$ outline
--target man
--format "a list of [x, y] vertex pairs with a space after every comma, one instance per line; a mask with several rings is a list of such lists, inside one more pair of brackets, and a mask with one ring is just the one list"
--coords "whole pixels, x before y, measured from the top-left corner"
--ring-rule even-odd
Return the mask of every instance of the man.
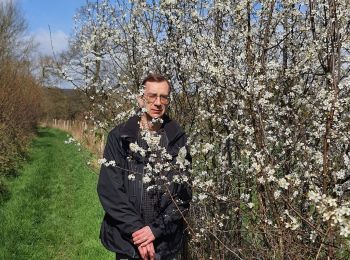
[[183, 216], [187, 212], [191, 198], [191, 191], [186, 182], [173, 181], [177, 176], [184, 177], [188, 172], [186, 167], [178, 167], [177, 162], [181, 154], [185, 151], [185, 161], [189, 163], [191, 159], [186, 146], [186, 136], [178, 123], [168, 117], [166, 113], [169, 104], [171, 87], [167, 79], [157, 74], [150, 74], [142, 82], [143, 92], [138, 100], [142, 113], [132, 117], [126, 122], [116, 127], [109, 133], [104, 155], [106, 162], [101, 167], [97, 190], [100, 200], [105, 212], [100, 235], [101, 241], [106, 248], [116, 253], [116, 259], [175, 259], [181, 249], [184, 238], [184, 221]]

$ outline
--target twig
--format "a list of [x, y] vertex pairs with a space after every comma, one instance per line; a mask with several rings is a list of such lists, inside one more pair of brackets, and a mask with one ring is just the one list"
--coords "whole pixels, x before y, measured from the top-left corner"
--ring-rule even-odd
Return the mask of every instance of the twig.
[[[325, 234], [320, 246], [317, 253], [315, 260], [317, 260], [318, 259], [322, 248], [327, 237], [326, 234]], [[331, 227], [329, 227], [327, 231], [327, 235], [329, 231], [330, 231]]]
[[227, 246], [213, 233], [209, 231], [208, 232], [213, 236], [214, 236], [215, 239], [222, 245], [230, 252], [234, 254], [237, 258], [242, 260], [242, 258], [235, 252]]
[[53, 56], [55, 62], [57, 63], [56, 55], [54, 50], [52, 38], [52, 34], [50, 25], [48, 24], [49, 33], [50, 37], [50, 43]]
[[185, 222], [186, 222], [187, 226], [191, 232], [193, 236], [195, 236], [195, 232], [194, 231], [187, 220], [178, 206], [176, 202], [171, 194], [171, 193], [167, 185], [166, 184], [164, 185], [172, 201], [176, 207], [177, 209], [180, 213]]
[[300, 214], [288, 201], [284, 196], [282, 196], [285, 202], [288, 206], [289, 207], [304, 221], [311, 227], [316, 231], [323, 236], [327, 235], [324, 233], [316, 227], [309, 221]]

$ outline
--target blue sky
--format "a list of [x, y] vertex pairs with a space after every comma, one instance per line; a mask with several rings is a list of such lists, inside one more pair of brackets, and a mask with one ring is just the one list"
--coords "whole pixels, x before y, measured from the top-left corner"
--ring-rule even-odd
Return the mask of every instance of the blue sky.
[[[66, 49], [68, 45], [68, 37], [73, 33], [73, 18], [78, 8], [86, 4], [86, 0], [16, 0], [16, 2], [22, 11], [23, 14], [28, 23], [29, 34], [33, 36], [35, 40], [35, 42], [39, 44], [38, 51], [42, 54], [52, 54], [50, 39], [50, 34], [48, 25], [50, 25], [53, 45], [55, 52], [59, 52]], [[6, 0], [0, 0], [1, 2]]]

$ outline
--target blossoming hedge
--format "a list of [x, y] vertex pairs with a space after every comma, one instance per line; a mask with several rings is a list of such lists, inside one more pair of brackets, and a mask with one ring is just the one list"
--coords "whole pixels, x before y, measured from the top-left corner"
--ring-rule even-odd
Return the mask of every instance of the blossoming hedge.
[[171, 114], [187, 131], [193, 159], [191, 175], [194, 195], [189, 222], [190, 243], [189, 254], [198, 259], [269, 258], [292, 259], [329, 257], [333, 259], [349, 256], [350, 217], [349, 180], [349, 158], [350, 86], [349, 82], [350, 46], [349, 30], [350, 12], [346, 0], [332, 1], [306, 1], [286, 0], [282, 1], [186, 0], [146, 1], [102, 1], [97, 4], [89, 3], [78, 12], [75, 21], [76, 33], [72, 39], [71, 55], [63, 61], [59, 72], [86, 93], [91, 101], [91, 113], [87, 118], [95, 122], [96, 127], [108, 129], [134, 112], [134, 99], [140, 89], [140, 80], [150, 71], [156, 71], [168, 76], [172, 83]]

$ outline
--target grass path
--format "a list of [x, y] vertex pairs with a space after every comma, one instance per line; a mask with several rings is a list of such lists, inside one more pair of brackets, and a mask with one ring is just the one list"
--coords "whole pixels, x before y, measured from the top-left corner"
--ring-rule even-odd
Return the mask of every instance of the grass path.
[[0, 259], [113, 259], [114, 255], [103, 248], [98, 237], [100, 224], [103, 214], [96, 192], [97, 175], [86, 165], [90, 157], [89, 153], [85, 151], [78, 151], [78, 146], [64, 143], [67, 138], [66, 134], [56, 129], [40, 128], [38, 137], [33, 141], [30, 151], [28, 162], [24, 165], [19, 177], [10, 182], [11, 198], [0, 206]]

